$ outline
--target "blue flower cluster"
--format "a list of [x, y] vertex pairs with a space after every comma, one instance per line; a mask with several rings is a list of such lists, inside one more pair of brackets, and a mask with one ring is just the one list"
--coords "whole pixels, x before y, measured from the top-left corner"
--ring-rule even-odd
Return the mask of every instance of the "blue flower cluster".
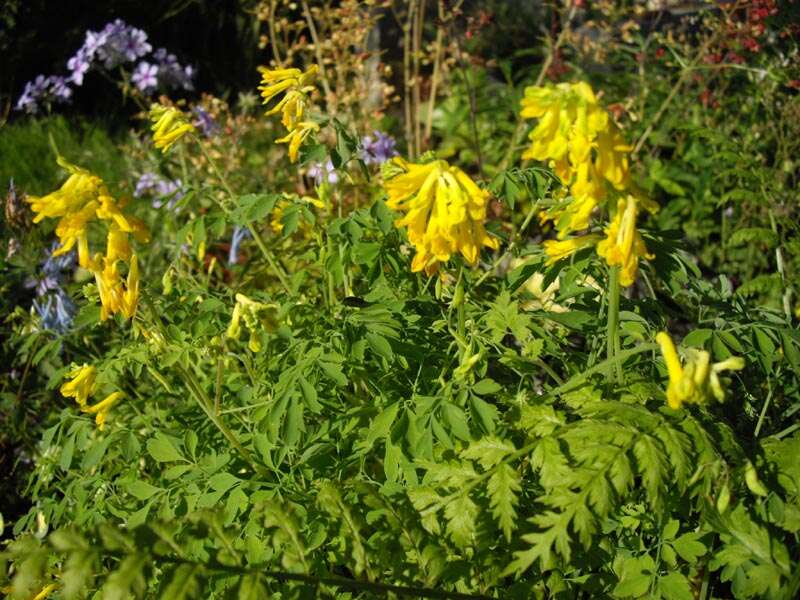
[[382, 164], [398, 154], [395, 148], [396, 144], [396, 140], [390, 136], [379, 131], [374, 131], [372, 136], [366, 136], [362, 138], [362, 159], [367, 164]]
[[74, 251], [54, 258], [52, 254], [60, 245], [56, 241], [47, 253], [47, 257], [42, 263], [39, 275], [28, 280], [27, 287], [35, 289], [37, 297], [33, 302], [33, 309], [40, 316], [42, 328], [62, 333], [69, 329], [77, 312], [77, 308], [62, 286], [65, 274], [70, 273], [76, 268], [76, 257]]
[[150, 172], [146, 172], [138, 178], [134, 191], [134, 196], [137, 197], [151, 196], [155, 198], [152, 202], [153, 208], [161, 208], [165, 204], [164, 199], [168, 199], [166, 205], [168, 209], [172, 209], [177, 201], [181, 199], [185, 194], [183, 190], [181, 179], [169, 180], [155, 173]]
[[149, 94], [160, 88], [191, 90], [195, 70], [190, 66], [181, 66], [175, 56], [163, 48], [159, 48], [149, 56], [152, 50], [147, 34], [142, 30], [128, 25], [118, 18], [99, 31], [87, 31], [84, 43], [67, 62], [70, 77], [38, 75], [35, 80], [28, 82], [16, 105], [16, 109], [32, 114], [36, 113], [42, 105], [67, 102], [72, 96], [73, 91], [70, 85], [78, 87], [83, 85], [85, 75], [94, 68], [112, 69], [146, 57], [150, 59], [140, 61], [134, 68], [131, 80], [141, 92]]

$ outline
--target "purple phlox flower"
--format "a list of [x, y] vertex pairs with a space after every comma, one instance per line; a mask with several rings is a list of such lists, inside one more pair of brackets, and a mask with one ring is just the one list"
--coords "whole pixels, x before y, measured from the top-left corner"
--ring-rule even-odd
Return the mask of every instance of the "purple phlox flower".
[[134, 195], [136, 198], [151, 194], [156, 185], [157, 177], [153, 172], [146, 172], [139, 177], [135, 186]]
[[21, 110], [33, 114], [37, 112], [41, 104], [62, 103], [68, 101], [72, 95], [72, 91], [64, 77], [38, 75], [34, 80], [26, 83], [23, 93], [18, 100], [16, 107], [17, 110]]
[[35, 79], [26, 83], [23, 92], [16, 105], [16, 110], [23, 110], [28, 113], [33, 114], [37, 112], [39, 107], [38, 103], [46, 91], [48, 84], [47, 78], [43, 75], [38, 75]]
[[363, 147], [362, 158], [366, 164], [381, 164], [398, 154], [395, 148], [396, 144], [396, 140], [388, 135], [376, 130], [371, 136], [366, 136], [362, 138], [362, 145]]
[[100, 48], [106, 44], [108, 39], [108, 34], [105, 30], [97, 32], [87, 30], [84, 43], [82, 47], [79, 51], [85, 53], [86, 58], [90, 60], [94, 58]]
[[52, 76], [50, 79], [50, 92], [57, 100], [66, 101], [70, 99], [72, 95], [72, 90], [69, 86], [66, 78], [61, 76]]
[[214, 137], [220, 128], [208, 111], [196, 105], [193, 110], [196, 117], [192, 124], [196, 127], [207, 137]]
[[228, 260], [228, 264], [231, 265], [237, 264], [239, 259], [238, 255], [240, 246], [243, 240], [253, 237], [250, 232], [246, 227], [240, 226], [236, 226], [233, 231], [230, 247]]
[[307, 174], [310, 177], [314, 179], [317, 186], [321, 186], [325, 182], [334, 185], [337, 183], [339, 178], [331, 159], [328, 159], [324, 165], [320, 162], [312, 163], [308, 169]]
[[103, 41], [96, 46], [96, 54], [103, 62], [105, 67], [110, 69], [127, 62], [132, 62], [152, 51], [152, 47], [147, 41], [147, 34], [140, 29], [129, 26], [122, 20], [118, 19], [111, 23], [108, 23], [98, 36]]
[[77, 311], [75, 305], [67, 294], [60, 288], [53, 293], [48, 295], [40, 301], [34, 300], [33, 305], [35, 312], [40, 316], [42, 328], [55, 331], [59, 333], [64, 333], [71, 325]]
[[158, 85], [158, 81], [157, 77], [158, 73], [158, 66], [142, 60], [136, 67], [132, 75], [131, 80], [141, 92], [146, 93], [154, 91]]
[[153, 196], [156, 198], [152, 201], [153, 208], [161, 208], [165, 204], [164, 199], [170, 198], [166, 204], [169, 209], [173, 208], [176, 202], [182, 198], [185, 194], [182, 184], [180, 179], [172, 180], [168, 180], [152, 172], [148, 172], [141, 175], [136, 184], [134, 192], [134, 197]]
[[175, 55], [170, 53], [164, 48], [158, 48], [153, 54], [153, 59], [157, 62], [159, 83], [168, 88], [192, 90], [193, 86], [192, 80], [194, 76], [194, 71], [193, 67], [189, 66], [184, 67], [180, 65]]
[[94, 51], [90, 54], [86, 49], [86, 44], [77, 51], [75, 55], [68, 60], [67, 67], [71, 72], [70, 79], [75, 85], [80, 86], [83, 84], [84, 76], [90, 70]]

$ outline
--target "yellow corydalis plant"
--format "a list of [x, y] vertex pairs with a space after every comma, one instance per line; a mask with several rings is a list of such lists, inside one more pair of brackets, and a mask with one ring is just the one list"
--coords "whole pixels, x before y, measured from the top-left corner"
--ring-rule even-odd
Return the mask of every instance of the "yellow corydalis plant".
[[416, 252], [412, 262], [412, 272], [418, 272], [423, 270], [430, 275], [436, 272], [440, 263], [448, 261], [452, 255], [460, 253], [468, 264], [476, 265], [482, 247], [497, 249], [500, 241], [488, 235], [484, 227], [490, 193], [480, 188], [460, 169], [441, 159], [422, 164], [414, 164], [397, 157], [386, 163], [384, 170], [384, 188], [388, 196], [387, 207], [407, 213], [394, 225], [408, 228], [408, 237]]
[[63, 396], [74, 398], [80, 406], [86, 406], [88, 399], [93, 393], [97, 374], [95, 367], [85, 364], [70, 371], [66, 376], [71, 380], [62, 384], [60, 391]]
[[[61, 243], [54, 256], [64, 254], [77, 245], [79, 265], [93, 273], [97, 284], [102, 306], [101, 319], [105, 320], [112, 314], [120, 313], [127, 318], [133, 318], [138, 302], [138, 286], [139, 278], [137, 258], [130, 249], [129, 234], [142, 243], [149, 241], [149, 234], [143, 222], [123, 212], [125, 201], [114, 198], [101, 178], [58, 157], [57, 161], [70, 175], [65, 183], [57, 190], [43, 197], [29, 196], [27, 200], [36, 214], [33, 222], [39, 222], [45, 217], [61, 217], [55, 231]], [[100, 253], [90, 256], [88, 240], [88, 225], [95, 221], [108, 224], [106, 257]], [[118, 266], [120, 262], [128, 264], [127, 282], [123, 285]]]
[[159, 104], [151, 104], [149, 117], [153, 124], [151, 125], [152, 137], [155, 147], [165, 153], [169, 150], [169, 148], [185, 135], [194, 132], [195, 128], [189, 121], [188, 116], [176, 107], [169, 107]]
[[710, 354], [704, 350], [689, 349], [686, 363], [682, 365], [675, 346], [670, 336], [665, 332], [659, 332], [656, 337], [656, 341], [659, 345], [667, 367], [669, 380], [666, 393], [668, 405], [672, 408], [678, 410], [684, 403], [701, 403], [707, 401], [712, 395], [719, 401], [723, 401], [725, 396], [719, 378], [720, 373], [727, 370], [741, 370], [744, 366], [744, 360], [740, 357], [731, 357], [721, 362], [710, 364]]
[[[610, 267], [619, 267], [621, 286], [631, 286], [635, 280], [640, 258], [653, 259], [636, 228], [639, 204], [654, 212], [657, 208], [655, 204], [640, 195], [631, 180], [629, 166], [630, 147], [587, 83], [580, 82], [526, 88], [521, 113], [522, 118], [539, 118], [537, 126], [530, 133], [531, 145], [522, 157], [548, 162], [565, 186], [553, 207], [543, 213], [542, 221], [553, 221], [558, 232], [558, 240], [543, 243], [549, 266], [579, 250], [597, 242], [597, 251]], [[599, 206], [617, 198], [612, 220], [604, 230], [605, 239], [593, 234], [570, 238], [565, 238], [571, 231], [589, 228], [592, 215]]]
[[597, 246], [597, 252], [612, 267], [616, 266], [620, 267], [620, 284], [626, 287], [632, 285], [636, 278], [640, 257], [649, 260], [655, 257], [649, 253], [636, 227], [637, 209], [636, 199], [629, 194], [626, 200], [619, 200], [616, 215], [605, 230], [606, 238], [599, 242]]
[[98, 428], [102, 430], [112, 407], [125, 395], [119, 391], [111, 393], [103, 400], [93, 405], [88, 404], [89, 397], [94, 395], [97, 372], [95, 367], [85, 364], [74, 369], [67, 374], [68, 381], [62, 384], [60, 391], [63, 396], [74, 398], [82, 412], [95, 415], [95, 421]]
[[258, 88], [263, 99], [263, 104], [268, 104], [281, 94], [285, 95], [270, 109], [264, 115], [269, 116], [282, 112], [281, 122], [287, 130], [287, 135], [276, 140], [276, 143], [289, 143], [288, 155], [292, 163], [297, 161], [300, 146], [311, 133], [319, 130], [319, 124], [304, 118], [310, 102], [309, 96], [315, 89], [313, 83], [319, 70], [317, 65], [313, 65], [304, 71], [296, 68], [278, 69], [268, 69], [264, 67], [258, 67], [262, 77], [261, 84]]
[[261, 348], [259, 334], [261, 329], [271, 332], [277, 328], [275, 313], [277, 306], [273, 304], [267, 304], [252, 300], [243, 294], [239, 293], [235, 296], [236, 302], [230, 323], [226, 333], [226, 338], [237, 340], [241, 337], [241, 320], [250, 333], [248, 344], [249, 349], [253, 352], [258, 352]]

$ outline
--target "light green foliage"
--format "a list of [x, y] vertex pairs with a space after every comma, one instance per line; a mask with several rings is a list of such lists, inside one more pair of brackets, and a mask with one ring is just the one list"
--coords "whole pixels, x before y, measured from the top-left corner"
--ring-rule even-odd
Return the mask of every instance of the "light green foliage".
[[[274, 130], [243, 117], [251, 132], [226, 146], [201, 138], [221, 159], [224, 183], [193, 141], [145, 158], [145, 135], [134, 135], [119, 152], [99, 130], [70, 128], [61, 118], [13, 123], [0, 136], [0, 184], [11, 173], [28, 192], [44, 192], [59, 183], [45, 164], [50, 130], [63, 154], [105, 176], [116, 192], [130, 191], [136, 175], [155, 167], [185, 184], [175, 212], [137, 199], [130, 210], [150, 228], [151, 241], [135, 244], [142, 274], [137, 318], [100, 321], [96, 285], [86, 271], [71, 272], [63, 284], [78, 307], [74, 322], [64, 335], [45, 330], [31, 308], [30, 278], [38, 276], [49, 229], [3, 228], [0, 290], [3, 356], [10, 368], [0, 379], [3, 428], [20, 478], [3, 511], [0, 586], [13, 599], [30, 599], [54, 581], [53, 598], [328, 598], [361, 599], [390, 597], [756, 599], [793, 600], [799, 595], [800, 477], [800, 338], [795, 311], [799, 240], [790, 227], [796, 219], [796, 94], [786, 92], [793, 73], [779, 50], [763, 59], [764, 81], [751, 68], [696, 68], [730, 84], [720, 115], [703, 112], [688, 90], [697, 78], [678, 79], [693, 47], [634, 28], [607, 49], [609, 70], [581, 72], [583, 50], [566, 37], [548, 76], [570, 65], [570, 80], [586, 79], [619, 109], [621, 132], [633, 144], [669, 98], [631, 167], [635, 180], [662, 209], [638, 220], [652, 258], [620, 299], [619, 354], [606, 355], [609, 271], [592, 247], [548, 267], [541, 243], [555, 235], [537, 216], [565, 191], [549, 166], [519, 160], [531, 122], [517, 121], [518, 99], [537, 76], [526, 62], [543, 51], [537, 46], [477, 68], [467, 52], [445, 63], [432, 117], [431, 146], [492, 193], [486, 228], [502, 242], [495, 255], [485, 249], [474, 268], [454, 256], [433, 276], [410, 272], [412, 246], [384, 199], [379, 166], [363, 164], [358, 140], [373, 129], [343, 113], [324, 117], [324, 132], [301, 147], [299, 172], [270, 141]], [[672, 333], [684, 362], [689, 349], [708, 351], [712, 363], [741, 356], [746, 366], [721, 378], [726, 399], [671, 409], [666, 404], [667, 368], [653, 338], [663, 329]], [[95, 365], [98, 391], [124, 392], [102, 429], [57, 391], [72, 365]], [[238, 293], [271, 308], [269, 319], [250, 319], [254, 337], [227, 335]], [[311, 163], [331, 159], [339, 181], [315, 187], [305, 173]], [[591, 34], [607, 15], [589, 5], [577, 16]], [[260, 234], [242, 238], [234, 261], [227, 260], [235, 227]], [[683, 61], [655, 63], [648, 58], [658, 43]], [[16, 255], [5, 258], [10, 236], [21, 243]], [[504, 15], [514, 3], [487, 3]], [[431, 29], [461, 25], [449, 17]], [[89, 230], [93, 249], [106, 243]]]

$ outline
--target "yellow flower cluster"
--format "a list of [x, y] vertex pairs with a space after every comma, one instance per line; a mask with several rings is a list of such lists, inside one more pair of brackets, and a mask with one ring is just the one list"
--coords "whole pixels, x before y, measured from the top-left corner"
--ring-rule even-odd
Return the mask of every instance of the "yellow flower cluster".
[[156, 148], [161, 149], [162, 153], [166, 153], [173, 144], [186, 134], [194, 132], [195, 128], [189, 121], [188, 116], [176, 107], [167, 107], [160, 104], [152, 104], [149, 115], [152, 122], [151, 130], [153, 133], [153, 141]]
[[425, 271], [431, 276], [438, 268], [439, 263], [449, 260], [453, 254], [460, 253], [470, 265], [476, 265], [481, 247], [498, 248], [498, 240], [489, 236], [484, 227], [490, 193], [480, 188], [460, 169], [442, 160], [437, 160], [423, 164], [413, 164], [396, 156], [385, 169], [384, 187], [388, 196], [387, 205], [392, 209], [404, 212], [405, 216], [396, 222], [397, 227], [408, 227], [408, 239], [415, 247], [416, 253], [412, 262], [412, 272]]
[[93, 405], [88, 405], [88, 399], [95, 392], [96, 368], [85, 364], [69, 372], [67, 376], [70, 380], [61, 385], [60, 391], [63, 396], [75, 398], [82, 412], [95, 415], [95, 421], [99, 429], [103, 429], [111, 408], [125, 395], [121, 392], [117, 391], [110, 394], [103, 400]]
[[289, 143], [289, 154], [290, 162], [296, 162], [300, 146], [311, 133], [319, 130], [319, 125], [312, 121], [303, 119], [309, 104], [309, 94], [315, 89], [313, 83], [318, 71], [318, 65], [313, 65], [305, 71], [296, 68], [278, 69], [271, 70], [264, 67], [258, 68], [263, 78], [259, 87], [264, 104], [270, 103], [274, 98], [283, 93], [283, 97], [270, 109], [264, 114], [268, 116], [282, 112], [281, 122], [287, 130], [287, 135], [277, 140], [276, 143]]
[[[123, 213], [124, 203], [113, 198], [101, 178], [82, 168], [73, 165], [58, 157], [58, 163], [71, 174], [61, 188], [42, 197], [30, 196], [26, 199], [35, 213], [34, 222], [39, 222], [46, 217], [61, 219], [55, 229], [62, 245], [52, 254], [58, 256], [67, 252], [77, 245], [79, 265], [94, 274], [102, 304], [101, 317], [104, 321], [111, 314], [120, 313], [128, 319], [134, 316], [138, 300], [138, 287], [139, 277], [137, 259], [131, 250], [128, 237], [130, 233], [140, 242], [147, 242], [150, 236], [143, 222]], [[107, 224], [107, 249], [105, 257], [100, 252], [90, 257], [88, 241], [88, 224], [96, 220]], [[121, 262], [128, 263], [127, 279], [124, 284], [118, 267]]]
[[238, 340], [241, 334], [241, 321], [243, 320], [246, 327], [250, 332], [248, 347], [253, 352], [259, 352], [261, 348], [259, 332], [262, 328], [268, 331], [274, 331], [277, 326], [275, 315], [276, 305], [257, 302], [240, 293], [236, 295], [236, 303], [233, 311], [232, 318], [226, 333], [226, 338]]
[[724, 393], [719, 380], [719, 373], [728, 370], [741, 370], [744, 366], [744, 360], [740, 357], [731, 357], [721, 362], [711, 364], [709, 352], [702, 350], [690, 349], [686, 364], [682, 365], [676, 349], [669, 335], [665, 332], [660, 332], [655, 338], [660, 347], [667, 367], [669, 379], [667, 390], [667, 400], [670, 407], [677, 410], [685, 403], [698, 403], [705, 402], [712, 395], [719, 401], [724, 401]]
[[522, 102], [522, 118], [538, 118], [539, 122], [529, 135], [532, 143], [522, 158], [549, 162], [554, 171], [569, 189], [571, 199], [566, 206], [560, 206], [545, 214], [546, 219], [554, 221], [562, 237], [570, 231], [588, 228], [590, 215], [596, 206], [607, 198], [606, 182], [619, 191], [629, 184], [628, 154], [631, 149], [626, 143], [606, 111], [599, 104], [590, 86], [585, 81], [573, 84], [565, 83], [543, 87], [527, 87]]
[[[597, 243], [597, 251], [611, 267], [620, 266], [620, 283], [624, 286], [632, 285], [637, 275], [639, 258], [652, 259], [635, 227], [639, 204], [652, 211], [656, 208], [654, 204], [640, 195], [631, 181], [628, 156], [631, 150], [588, 84], [581, 82], [573, 84], [564, 83], [553, 86], [526, 88], [520, 115], [525, 118], [538, 118], [539, 122], [530, 134], [531, 145], [522, 157], [548, 162], [567, 188], [562, 191], [563, 200], [543, 214], [543, 220], [553, 221], [559, 233], [557, 241], [545, 242], [544, 247], [550, 265], [578, 250]], [[605, 231], [605, 240], [594, 234], [564, 239], [572, 231], [588, 228], [592, 214], [599, 205], [607, 201], [612, 193], [617, 196], [624, 193], [626, 198], [617, 202], [616, 213]]]

